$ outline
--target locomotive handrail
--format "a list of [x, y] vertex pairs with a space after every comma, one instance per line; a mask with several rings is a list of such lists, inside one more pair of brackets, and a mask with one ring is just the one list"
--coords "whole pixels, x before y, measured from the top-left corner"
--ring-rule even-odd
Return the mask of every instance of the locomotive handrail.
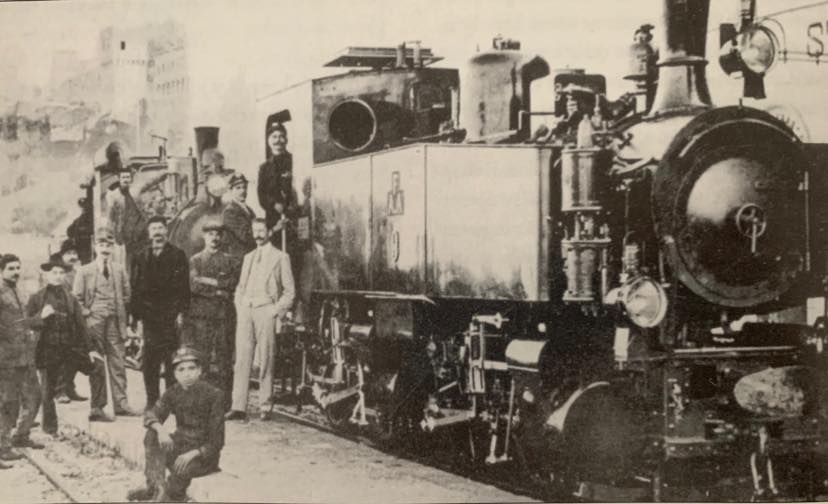
[[421, 301], [436, 305], [436, 302], [427, 296], [414, 294], [404, 294], [387, 291], [374, 291], [356, 290], [342, 291], [320, 290], [313, 290], [314, 294], [323, 295], [335, 295], [339, 296], [360, 295], [370, 299], [389, 299], [415, 301]]

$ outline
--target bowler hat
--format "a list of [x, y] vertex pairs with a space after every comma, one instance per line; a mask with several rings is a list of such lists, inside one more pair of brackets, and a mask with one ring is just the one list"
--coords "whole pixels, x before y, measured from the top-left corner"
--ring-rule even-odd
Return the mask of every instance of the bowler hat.
[[47, 262], [41, 264], [41, 270], [45, 272], [51, 271], [53, 268], [58, 267], [63, 268], [65, 271], [72, 268], [62, 260], [61, 254], [57, 253], [56, 254], [52, 254]]
[[248, 184], [248, 180], [246, 178], [243, 174], [234, 174], [232, 177], [231, 175], [228, 185], [231, 188], [237, 185], [243, 184], [246, 185]]
[[183, 362], [192, 361], [200, 363], [201, 357], [199, 353], [194, 349], [186, 346], [181, 346], [173, 355], [172, 360], [172, 364], [174, 367]]

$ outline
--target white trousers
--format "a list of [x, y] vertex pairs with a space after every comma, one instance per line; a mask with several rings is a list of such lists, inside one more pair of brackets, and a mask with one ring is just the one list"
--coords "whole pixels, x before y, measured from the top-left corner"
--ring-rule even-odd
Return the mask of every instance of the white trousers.
[[273, 315], [273, 305], [266, 305], [258, 308], [242, 307], [237, 312], [237, 323], [235, 341], [235, 356], [232, 401], [232, 410], [246, 412], [248, 399], [249, 382], [257, 346], [259, 347], [259, 404], [261, 410], [269, 410], [272, 393], [273, 371], [273, 355], [275, 340], [276, 321]]

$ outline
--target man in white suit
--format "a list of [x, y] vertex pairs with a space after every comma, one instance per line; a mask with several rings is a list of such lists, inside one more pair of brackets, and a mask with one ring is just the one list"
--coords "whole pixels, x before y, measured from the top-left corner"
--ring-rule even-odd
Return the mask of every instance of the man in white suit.
[[234, 301], [237, 314], [236, 345], [232, 399], [232, 408], [225, 418], [229, 420], [246, 420], [249, 381], [256, 345], [260, 345], [259, 400], [261, 419], [266, 420], [270, 418], [273, 374], [273, 352], [276, 334], [282, 320], [294, 302], [295, 290], [289, 256], [272, 245], [265, 220], [259, 218], [252, 222], [253, 237], [257, 245], [256, 249], [244, 256], [240, 279], [235, 292]]

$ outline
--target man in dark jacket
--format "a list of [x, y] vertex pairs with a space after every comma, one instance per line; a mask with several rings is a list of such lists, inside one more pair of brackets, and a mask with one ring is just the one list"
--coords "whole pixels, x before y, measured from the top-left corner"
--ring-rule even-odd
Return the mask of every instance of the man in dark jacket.
[[257, 191], [260, 204], [265, 212], [265, 219], [268, 227], [273, 233], [271, 239], [272, 243], [282, 250], [281, 231], [285, 222], [281, 222], [283, 217], [287, 218], [293, 209], [296, 200], [293, 187], [292, 172], [292, 154], [287, 151], [287, 132], [282, 122], [275, 122], [267, 127], [268, 160], [259, 167], [257, 187]]
[[[12, 452], [11, 445], [35, 447], [36, 444], [29, 439], [29, 432], [40, 403], [40, 393], [35, 365], [35, 338], [29, 329], [24, 306], [25, 301], [17, 286], [21, 270], [21, 261], [16, 255], [5, 254], [0, 257], [0, 346], [0, 469], [10, 468], [1, 461], [17, 460], [23, 456]], [[17, 422], [18, 410], [22, 410], [21, 421], [17, 427], [15, 439], [10, 438], [11, 431]]]
[[[82, 396], [77, 393], [74, 381], [77, 370], [70, 366], [65, 366], [63, 375], [58, 378], [56, 387], [56, 401], [60, 403], [68, 403], [71, 401], [84, 401], [89, 398]], [[78, 248], [73, 239], [67, 239], [61, 245], [59, 253], [64, 264], [69, 268], [66, 272], [65, 277], [65, 284], [70, 291], [72, 290], [74, 279], [80, 266]]]
[[[144, 425], [147, 429], [145, 439], [145, 472], [147, 480], [146, 486], [129, 492], [127, 498], [131, 501], [187, 501], [186, 492], [192, 478], [217, 471], [225, 434], [224, 417], [224, 397], [220, 390], [201, 379], [201, 356], [194, 350], [185, 347], [178, 350], [172, 358], [177, 384], [166, 390], [160, 400], [145, 412]], [[170, 414], [175, 415], [176, 431], [170, 434], [163, 425]], [[170, 476], [165, 479], [166, 469], [170, 469]]]
[[187, 330], [184, 337], [184, 344], [192, 347], [200, 353], [204, 359], [202, 364], [206, 380], [222, 390], [226, 397], [225, 406], [229, 410], [233, 383], [232, 375], [235, 326], [235, 314], [233, 302], [233, 294], [239, 279], [242, 258], [233, 256], [219, 250], [224, 227], [218, 222], [208, 222], [202, 227], [205, 245], [204, 249], [190, 259], [191, 302]]
[[229, 190], [230, 200], [222, 211], [222, 220], [225, 231], [224, 240], [224, 249], [228, 254], [236, 256], [241, 260], [246, 254], [256, 248], [251, 229], [252, 220], [256, 217], [254, 212], [246, 203], [248, 182], [245, 176], [240, 174], [232, 176], [229, 180]]
[[148, 234], [151, 241], [150, 246], [138, 252], [134, 257], [130, 274], [132, 294], [130, 301], [130, 310], [133, 325], [142, 321], [144, 334], [143, 369], [148, 408], [159, 398], [160, 367], [164, 363], [166, 388], [172, 387], [174, 381], [170, 357], [179, 345], [179, 331], [183, 324], [184, 314], [189, 310], [190, 294], [188, 261], [183, 251], [168, 243], [166, 220], [160, 216], [154, 216], [148, 220]]
[[[103, 358], [93, 348], [87, 336], [85, 324], [80, 305], [65, 284], [65, 276], [69, 266], [64, 263], [57, 253], [48, 262], [41, 265], [41, 269], [45, 272], [47, 285], [31, 297], [27, 305], [27, 315], [31, 321], [31, 326], [38, 334], [38, 340], [35, 356], [35, 363], [41, 374], [41, 388], [43, 415], [42, 431], [55, 436], [58, 428], [57, 415], [54, 398], [57, 382], [66, 372], [67, 368], [79, 368], [89, 372], [94, 364], [103, 365]], [[93, 409], [88, 418], [92, 421], [105, 421], [110, 420], [104, 413]]]

